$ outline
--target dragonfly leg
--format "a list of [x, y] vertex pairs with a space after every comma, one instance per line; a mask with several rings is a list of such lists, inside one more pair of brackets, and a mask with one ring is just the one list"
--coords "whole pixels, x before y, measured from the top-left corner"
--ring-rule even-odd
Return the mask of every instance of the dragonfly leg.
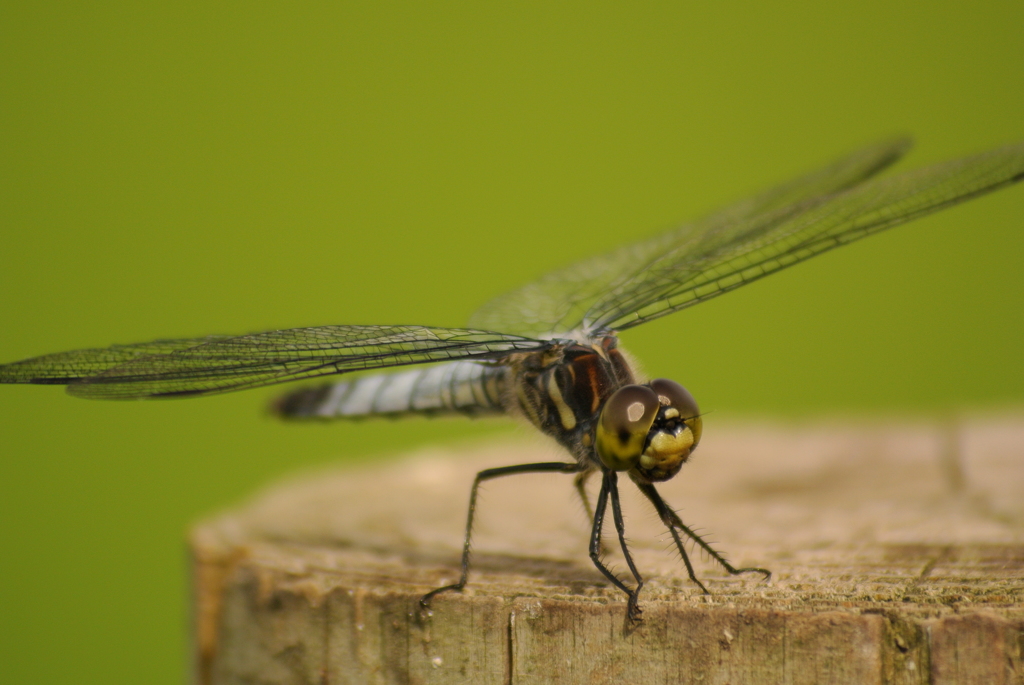
[[628, 614], [631, 621], [638, 622], [642, 612], [638, 603], [639, 594], [644, 584], [643, 580], [636, 567], [626, 544], [624, 520], [622, 515], [617, 484], [617, 472], [609, 470], [606, 474], [609, 485], [609, 494], [611, 501], [614, 521], [620, 545], [628, 566], [636, 582], [636, 587], [630, 595], [628, 605]]
[[[605, 470], [595, 512], [589, 552], [591, 560], [599, 571], [616, 587], [629, 596], [628, 607], [628, 614], [630, 619], [635, 622], [640, 620], [640, 610], [638, 604], [638, 595], [642, 582], [626, 547], [620, 507], [618, 502], [617, 479], [617, 472], [610, 470]], [[608, 500], [612, 492], [613, 512], [620, 542], [628, 564], [638, 583], [637, 590], [631, 590], [605, 566], [601, 559], [601, 553], [602, 543], [601, 539], [604, 516], [606, 512]]]
[[767, 581], [771, 576], [771, 572], [765, 568], [751, 567], [735, 568], [727, 560], [699, 535], [683, 523], [677, 514], [664, 500], [651, 483], [637, 483], [637, 488], [651, 501], [659, 516], [670, 532], [687, 569], [689, 577], [705, 594], [711, 594], [701, 581], [697, 579], [692, 564], [686, 551], [684, 543], [679, 533], [681, 532], [694, 541], [694, 543], [706, 552], [731, 575], [753, 572], [761, 573]]
[[[574, 479], [574, 486], [586, 512], [588, 522], [593, 522], [594, 514], [586, 488], [586, 483], [589, 478], [598, 471], [593, 468], [588, 468], [579, 472]], [[601, 545], [601, 554], [606, 555], [609, 551], [602, 538]]]
[[423, 611], [429, 609], [429, 603], [436, 595], [448, 591], [461, 591], [467, 583], [470, 562], [472, 530], [479, 487], [482, 482], [503, 476], [527, 473], [552, 472], [563, 473], [577, 473], [581, 467], [577, 464], [564, 462], [542, 462], [494, 468], [481, 471], [476, 475], [471, 491], [461, 563], [461, 574], [458, 582], [438, 588], [427, 593], [420, 600], [420, 604]]

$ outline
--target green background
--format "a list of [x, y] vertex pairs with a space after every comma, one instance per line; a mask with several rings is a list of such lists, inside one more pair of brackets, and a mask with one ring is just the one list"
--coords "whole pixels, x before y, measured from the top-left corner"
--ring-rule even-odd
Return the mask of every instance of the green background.
[[[137, 4], [4, 3], [0, 14], [0, 361], [109, 343], [333, 323], [417, 323], [459, 326], [482, 301], [559, 265], [650, 234], [893, 133], [912, 132], [920, 143], [905, 168], [1024, 139], [1024, 3], [901, 3], [856, 1], [838, 3], [669, 3], [626, 9], [617, 3], [462, 3], [190, 4], [159, 10]], [[426, 443], [509, 435], [506, 422], [420, 421], [301, 426], [276, 424], [260, 412], [272, 390], [177, 402], [104, 403], [72, 400], [53, 388], [1, 387], [0, 397], [0, 683], [180, 683], [187, 663], [187, 580], [183, 536], [189, 523], [289, 471], [332, 461], [395, 453]], [[1016, 187], [829, 254], [717, 300], [628, 332], [623, 341], [651, 373], [679, 379], [710, 412], [705, 439], [714, 439], [715, 422], [767, 414], [786, 418], [830, 414], [935, 415], [1019, 405], [1024, 397], [1024, 229], [1024, 189]]]

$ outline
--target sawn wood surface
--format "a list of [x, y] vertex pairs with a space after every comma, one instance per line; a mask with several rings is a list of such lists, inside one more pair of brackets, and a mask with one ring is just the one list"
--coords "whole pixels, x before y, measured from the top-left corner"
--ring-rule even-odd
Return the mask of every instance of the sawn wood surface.
[[[769, 567], [774, 578], [729, 577], [698, 553], [691, 555], [712, 596], [704, 596], [690, 581], [658, 519], [626, 480], [622, 485], [629, 543], [647, 583], [642, 594], [643, 622], [635, 627], [626, 620], [625, 597], [596, 572], [588, 557], [588, 523], [567, 475], [522, 475], [488, 483], [482, 491], [470, 583], [465, 593], [439, 596], [426, 618], [416, 610], [420, 594], [457, 578], [466, 504], [473, 476], [480, 468], [561, 458], [555, 446], [521, 439], [454, 449], [429, 449], [367, 467], [326, 469], [275, 485], [240, 507], [197, 525], [191, 536], [195, 590], [195, 682], [201, 685], [388, 683], [718, 683], [722, 684], [829, 683], [1024, 683], [1024, 416], [889, 423], [847, 420], [827, 423], [707, 425], [701, 446], [677, 478], [660, 490], [690, 526], [703, 531], [734, 564]], [[607, 557], [623, 578], [626, 568], [614, 550]], [[615, 548], [610, 516], [605, 543]]]

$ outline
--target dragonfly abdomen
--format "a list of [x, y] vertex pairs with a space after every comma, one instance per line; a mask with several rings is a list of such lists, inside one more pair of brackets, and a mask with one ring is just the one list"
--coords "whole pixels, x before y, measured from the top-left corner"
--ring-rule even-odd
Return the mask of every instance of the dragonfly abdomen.
[[470, 361], [454, 361], [397, 373], [371, 375], [349, 381], [302, 388], [281, 397], [273, 404], [275, 412], [286, 418], [353, 418], [376, 416], [397, 416], [413, 414], [435, 415], [455, 413], [472, 416], [504, 412], [502, 401], [506, 373], [504, 368]]

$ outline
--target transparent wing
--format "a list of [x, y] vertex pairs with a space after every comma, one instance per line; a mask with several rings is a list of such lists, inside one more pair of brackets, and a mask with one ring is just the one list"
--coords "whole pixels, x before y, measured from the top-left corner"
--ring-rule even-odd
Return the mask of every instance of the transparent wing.
[[677, 235], [669, 248], [594, 302], [584, 316], [583, 327], [595, 330], [623, 330], [711, 298], [825, 251], [1024, 179], [1024, 144], [1018, 144], [861, 184], [847, 190], [820, 197], [809, 198], [793, 206], [695, 232]]
[[583, 325], [588, 310], [609, 293], [626, 291], [641, 278], [646, 268], [659, 258], [671, 253], [677, 254], [691, 244], [695, 236], [719, 234], [756, 217], [783, 211], [798, 211], [804, 201], [854, 186], [894, 163], [912, 146], [909, 138], [899, 138], [864, 148], [816, 171], [732, 205], [711, 215], [645, 241], [625, 246], [548, 274], [540, 279], [490, 301], [471, 317], [470, 326], [492, 330], [500, 330], [538, 337], [547, 337], [575, 330]]
[[52, 354], [0, 366], [0, 383], [67, 384], [69, 394], [89, 398], [123, 399], [203, 395], [353, 371], [451, 360], [498, 358], [512, 351], [538, 349], [547, 343], [513, 335], [470, 329], [453, 329], [412, 326], [327, 326], [281, 330], [233, 337], [223, 336], [163, 341]]

